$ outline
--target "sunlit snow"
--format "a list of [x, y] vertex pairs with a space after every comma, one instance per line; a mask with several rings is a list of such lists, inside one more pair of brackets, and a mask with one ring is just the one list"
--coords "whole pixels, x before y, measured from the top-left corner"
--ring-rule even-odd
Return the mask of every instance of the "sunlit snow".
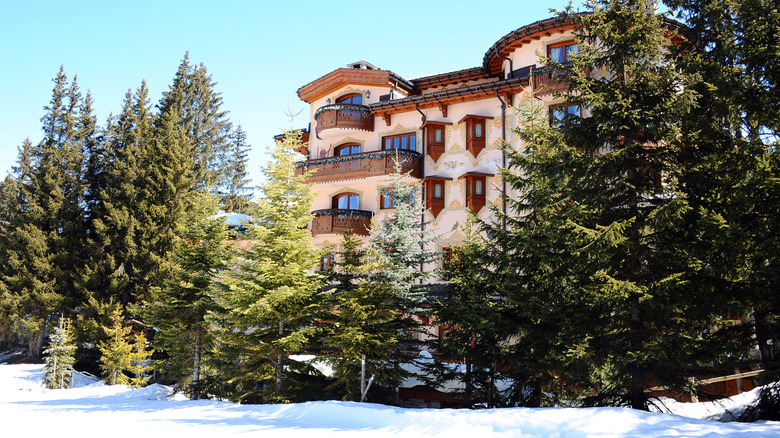
[[[157, 385], [135, 390], [122, 386], [111, 386], [80, 380], [81, 387], [64, 390], [46, 390], [42, 385], [42, 365], [0, 365], [0, 416], [3, 420], [3, 436], [15, 436], [20, 432], [26, 436], [77, 437], [107, 436], [116, 437], [163, 437], [178, 438], [247, 436], [266, 437], [303, 437], [351, 436], [386, 437], [395, 436], [426, 437], [643, 437], [780, 437], [780, 422], [724, 423], [668, 414], [650, 413], [618, 408], [569, 409], [537, 409], [519, 408], [470, 411], [466, 410], [404, 409], [372, 404], [330, 401], [282, 405], [241, 405], [217, 401], [190, 401], [179, 395], [172, 396], [169, 388]], [[668, 402], [671, 411], [706, 417], [712, 416], [719, 407], [711, 404], [679, 404]], [[747, 400], [755, 394], [740, 396]]]

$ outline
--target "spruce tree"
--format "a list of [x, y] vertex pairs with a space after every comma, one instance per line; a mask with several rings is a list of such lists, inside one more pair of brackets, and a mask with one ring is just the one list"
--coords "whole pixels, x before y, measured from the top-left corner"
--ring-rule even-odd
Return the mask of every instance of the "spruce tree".
[[373, 223], [370, 231], [369, 248], [376, 261], [372, 264], [377, 270], [370, 273], [369, 281], [389, 289], [399, 316], [397, 323], [397, 340], [393, 346], [394, 351], [391, 359], [395, 368], [395, 403], [399, 403], [398, 394], [400, 381], [406, 374], [400, 366], [414, 358], [403, 352], [420, 348], [419, 334], [422, 326], [420, 317], [425, 316], [428, 312], [431, 281], [436, 272], [429, 267], [439, 257], [431, 248], [438, 236], [426, 231], [425, 213], [421, 197], [420, 184], [410, 183], [400, 171], [400, 163], [396, 161], [395, 172], [390, 175], [385, 195], [395, 207], [392, 213]]
[[50, 389], [62, 389], [70, 387], [73, 369], [73, 365], [75, 361], [74, 354], [76, 347], [73, 342], [69, 319], [61, 317], [58, 325], [50, 336], [49, 346], [43, 351], [46, 355], [44, 369], [43, 367], [45, 386]]
[[307, 226], [311, 219], [310, 209], [313, 196], [303, 174], [296, 177], [294, 149], [301, 141], [295, 134], [288, 133], [271, 152], [272, 160], [264, 171], [266, 181], [261, 188], [263, 196], [259, 202], [254, 223], [249, 229], [249, 237], [252, 242], [248, 249], [237, 252], [233, 268], [227, 273], [222, 285], [214, 292], [214, 299], [225, 311], [214, 315], [212, 320], [222, 327], [225, 345], [222, 351], [233, 351], [239, 356], [227, 360], [239, 366], [229, 378], [240, 388], [239, 400], [273, 402], [296, 399], [295, 390], [303, 376], [296, 373], [296, 363], [288, 359], [287, 355], [303, 351], [315, 331], [314, 316], [319, 310], [317, 292], [321, 285], [320, 277], [312, 272], [318, 255]]
[[222, 108], [222, 95], [215, 91], [216, 84], [204, 65], [194, 66], [190, 64], [189, 53], [186, 53], [176, 73], [168, 91], [164, 92], [158, 108], [161, 115], [175, 109], [179, 117], [179, 124], [189, 144], [187, 156], [192, 157], [191, 170], [197, 190], [209, 190], [216, 194], [219, 187], [228, 183], [228, 170], [231, 147], [231, 131], [232, 127], [226, 112]]
[[[571, 105], [580, 105], [582, 116], [572, 115], [549, 126], [528, 125], [519, 134], [528, 142], [525, 156], [512, 155], [521, 176], [510, 181], [521, 199], [513, 206], [517, 216], [508, 221], [509, 233], [499, 233], [499, 246], [511, 251], [503, 263], [518, 310], [526, 303], [538, 311], [536, 315], [520, 310], [519, 341], [514, 354], [547, 365], [559, 375], [592, 393], [584, 402], [599, 405], [627, 405], [637, 409], [647, 409], [646, 385], [650, 382], [682, 388], [691, 366], [696, 365], [701, 346], [697, 340], [710, 326], [712, 309], [705, 305], [708, 298], [689, 291], [689, 250], [681, 236], [686, 228], [685, 216], [690, 210], [687, 198], [678, 188], [679, 154], [683, 147], [680, 123], [690, 112], [694, 102], [694, 76], [678, 71], [670, 57], [675, 28], [654, 12], [654, 5], [641, 0], [587, 1], [588, 14], [564, 13], [561, 17], [573, 22], [580, 53], [571, 55], [571, 65], [551, 65], [569, 90], [556, 96]], [[522, 341], [527, 340], [533, 348], [523, 348]], [[537, 349], [541, 335], [546, 346]]]
[[[778, 233], [780, 229], [778, 194], [780, 169], [777, 150], [780, 119], [777, 115], [780, 98], [780, 70], [776, 61], [779, 46], [780, 16], [775, 3], [758, 0], [740, 2], [684, 0], [667, 0], [665, 4], [688, 24], [679, 48], [679, 66], [702, 75], [703, 83], [699, 90], [700, 104], [684, 128], [690, 146], [686, 151], [686, 171], [682, 177], [687, 194], [700, 213], [700, 236], [696, 248], [707, 262], [696, 285], [710, 288], [724, 305], [720, 314], [724, 322], [738, 314], [743, 322], [739, 325], [723, 324], [719, 338], [721, 348], [736, 344], [733, 340], [742, 340], [742, 352], [726, 351], [722, 356], [739, 360], [731, 367], [748, 365], [769, 370], [768, 380], [775, 380], [780, 373], [780, 326], [778, 317], [780, 313]], [[749, 349], [757, 350], [758, 361], [750, 363]]]
[[137, 387], [144, 386], [150, 377], [148, 374], [151, 369], [149, 363], [153, 350], [147, 350], [146, 338], [143, 333], [133, 333], [131, 325], [127, 324], [118, 305], [112, 304], [110, 319], [109, 325], [103, 326], [107, 339], [98, 343], [98, 347], [101, 353], [100, 368], [103, 373], [105, 382], [110, 385], [131, 385]]
[[[442, 295], [437, 297], [433, 305], [434, 322], [447, 331], [435, 345], [436, 352], [440, 355], [432, 370], [437, 384], [443, 386], [455, 382], [458, 388], [463, 388], [458, 395], [462, 396], [464, 406], [469, 407], [483, 403], [488, 407], [495, 407], [498, 402], [498, 395], [495, 389], [499, 366], [506, 365], [506, 341], [509, 337], [505, 312], [505, 300], [496, 294], [496, 289], [492, 283], [493, 277], [490, 271], [486, 270], [484, 261], [488, 256], [486, 243], [476, 232], [472, 222], [465, 227], [466, 237], [465, 244], [454, 248], [450, 258], [443, 260], [445, 275], [448, 285]], [[462, 363], [463, 367], [452, 365]]]
[[230, 147], [225, 157], [225, 181], [221, 190], [220, 199], [220, 204], [225, 211], [249, 214], [251, 205], [251, 189], [248, 185], [250, 180], [248, 176], [247, 167], [248, 157], [247, 153], [251, 146], [246, 143], [246, 134], [239, 125], [232, 134]]
[[345, 399], [360, 401], [366, 389], [367, 381], [372, 376], [377, 387], [393, 388], [400, 383], [400, 377], [389, 362], [390, 352], [397, 339], [399, 311], [396, 306], [394, 296], [386, 283], [369, 281], [370, 273], [379, 271], [381, 266], [372, 266], [377, 257], [371, 257], [352, 230], [348, 229], [343, 236], [340, 251], [328, 278], [333, 287], [330, 291], [332, 313], [324, 342], [326, 349], [337, 349], [331, 360], [335, 372], [336, 384], [345, 391]]
[[215, 203], [205, 193], [196, 208], [186, 221], [171, 258], [171, 273], [161, 287], [154, 289], [153, 298], [147, 307], [148, 320], [157, 330], [153, 341], [158, 350], [167, 356], [161, 360], [166, 379], [176, 383], [177, 388], [187, 391], [193, 399], [199, 399], [203, 391], [202, 375], [218, 372], [208, 368], [209, 356], [217, 346], [216, 330], [205, 318], [209, 313], [218, 312], [219, 308], [212, 298], [214, 284], [228, 267], [227, 228], [221, 217], [215, 217]]

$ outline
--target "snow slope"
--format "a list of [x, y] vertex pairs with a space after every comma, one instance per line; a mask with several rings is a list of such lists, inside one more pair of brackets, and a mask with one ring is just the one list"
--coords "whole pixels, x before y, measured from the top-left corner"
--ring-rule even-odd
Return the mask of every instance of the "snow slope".
[[[22, 432], [27, 436], [81, 437], [85, 436], [194, 438], [200, 437], [260, 436], [264, 437], [353, 436], [388, 437], [392, 436], [457, 437], [483, 438], [499, 437], [748, 437], [755, 438], [780, 436], [780, 422], [722, 423], [667, 414], [649, 413], [617, 408], [569, 409], [536, 409], [518, 408], [474, 411], [458, 410], [401, 409], [380, 405], [330, 401], [283, 405], [242, 405], [213, 401], [189, 401], [180, 396], [170, 397], [170, 389], [160, 385], [134, 390], [120, 386], [105, 386], [99, 383], [67, 390], [48, 390], [41, 387], [42, 374], [41, 365], [0, 365], [0, 414], [3, 437]], [[697, 411], [690, 405], [675, 411]]]

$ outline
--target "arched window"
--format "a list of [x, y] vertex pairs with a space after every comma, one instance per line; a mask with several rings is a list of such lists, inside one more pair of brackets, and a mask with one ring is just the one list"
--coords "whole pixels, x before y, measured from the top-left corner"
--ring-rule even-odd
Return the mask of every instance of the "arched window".
[[358, 194], [352, 193], [346, 192], [348, 193], [342, 193], [337, 195], [332, 198], [332, 209], [351, 210], [358, 210], [360, 205], [360, 200]]
[[336, 100], [336, 104], [341, 104], [346, 105], [350, 104], [355, 105], [362, 105], [362, 94], [356, 93], [352, 93], [342, 96], [338, 97]]
[[343, 156], [356, 154], [360, 153], [360, 148], [361, 148], [360, 144], [356, 143], [348, 143], [337, 146], [334, 150], [334, 156]]

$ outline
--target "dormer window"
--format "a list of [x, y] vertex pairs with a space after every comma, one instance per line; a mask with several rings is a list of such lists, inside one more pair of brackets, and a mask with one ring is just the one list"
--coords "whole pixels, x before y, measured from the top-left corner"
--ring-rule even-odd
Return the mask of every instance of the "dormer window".
[[338, 97], [336, 100], [336, 104], [343, 105], [362, 105], [362, 100], [363, 96], [359, 93], [352, 93], [342, 96]]

